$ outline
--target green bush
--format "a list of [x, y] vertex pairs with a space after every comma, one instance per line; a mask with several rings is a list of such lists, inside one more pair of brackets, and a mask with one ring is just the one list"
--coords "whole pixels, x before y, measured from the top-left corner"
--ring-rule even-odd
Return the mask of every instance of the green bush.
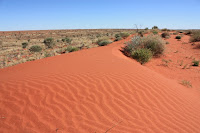
[[54, 39], [52, 38], [46, 38], [44, 41], [45, 45], [49, 48], [53, 48], [54, 44], [55, 46]]
[[158, 34], [158, 31], [154, 30], [151, 32], [155, 35]]
[[127, 38], [130, 34], [125, 32], [121, 32], [123, 33], [120, 33], [120, 35], [123, 39]]
[[80, 50], [78, 47], [69, 46], [66, 48], [66, 52], [72, 52]]
[[166, 28], [162, 29], [160, 30], [162, 31], [168, 31], [168, 29]]
[[200, 31], [193, 31], [193, 33], [190, 39], [191, 42], [196, 42], [200, 41]]
[[176, 39], [181, 39], [181, 36], [176, 36], [175, 40]]
[[166, 44], [162, 39], [160, 36], [156, 35], [148, 35], [150, 36], [143, 37], [137, 36], [133, 37], [131, 41], [127, 43], [127, 44], [123, 49], [124, 54], [128, 56], [130, 56], [131, 53], [136, 50], [139, 49], [143, 48], [151, 50], [151, 51], [153, 55], [154, 56], [158, 56], [162, 54], [163, 54], [163, 53], [165, 49], [165, 44]]
[[67, 37], [61, 40], [64, 42], [68, 42], [67, 43], [71, 44], [72, 40], [73, 39]]
[[145, 30], [148, 30], [148, 27], [146, 27]]
[[98, 45], [101, 46], [105, 46], [111, 43], [111, 42], [107, 40], [105, 40], [98, 42]]
[[120, 34], [115, 34], [115, 38], [121, 37]]
[[139, 48], [142, 48], [143, 41], [142, 37], [138, 36], [134, 36], [131, 40], [131, 41], [126, 44], [126, 45], [123, 49], [123, 51], [126, 56], [130, 56], [132, 52], [133, 51]]
[[194, 60], [193, 62], [193, 66], [199, 66], [199, 63], [200, 61]]
[[153, 26], [152, 29], [158, 29], [158, 26]]
[[25, 48], [29, 45], [27, 44], [29, 43], [25, 42], [23, 43], [22, 44], [22, 48]]
[[142, 48], [143, 49], [138, 49], [134, 51], [131, 53], [131, 57], [135, 59], [142, 64], [143, 64], [147, 62], [152, 58], [152, 54], [151, 50]]
[[117, 41], [123, 40], [122, 39], [122, 37], [118, 37], [114, 40]]
[[163, 53], [165, 49], [165, 43], [160, 36], [156, 35], [150, 35], [143, 38], [143, 47], [151, 50], [154, 56], [158, 56], [162, 54], [163, 54]]
[[161, 34], [161, 37], [165, 38], [169, 38], [170, 36], [171, 35], [167, 32], [165, 32]]
[[32, 52], [41, 52], [42, 50], [41, 46], [36, 45], [32, 45], [34, 46], [31, 46], [29, 50]]

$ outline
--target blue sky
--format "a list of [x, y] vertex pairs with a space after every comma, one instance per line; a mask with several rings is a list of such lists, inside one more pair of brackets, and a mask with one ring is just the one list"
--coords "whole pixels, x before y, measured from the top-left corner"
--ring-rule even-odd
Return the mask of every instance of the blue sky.
[[151, 28], [152, 26], [156, 25], [160, 28], [181, 29], [200, 29], [200, 0], [0, 0], [0, 31], [27, 30], [35, 30], [58, 29], [83, 29], [106, 28], [135, 28], [135, 24], [143, 28], [147, 27]]

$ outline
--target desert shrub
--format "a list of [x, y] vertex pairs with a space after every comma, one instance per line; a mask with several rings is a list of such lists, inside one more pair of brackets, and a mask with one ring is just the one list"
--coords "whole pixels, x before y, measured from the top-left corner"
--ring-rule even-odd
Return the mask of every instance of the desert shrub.
[[144, 35], [143, 36], [144, 32], [145, 31], [139, 31], [138, 34], [139, 36], [143, 37]]
[[98, 45], [101, 46], [105, 46], [113, 42], [111, 41], [107, 38], [103, 37], [104, 38], [99, 38], [97, 42]]
[[178, 35], [178, 33], [176, 32], [174, 32], [173, 35]]
[[114, 40], [117, 41], [123, 40], [122, 39], [122, 37], [118, 37]]
[[152, 29], [158, 29], [158, 26], [153, 26]]
[[163, 54], [163, 53], [165, 49], [165, 43], [160, 36], [156, 35], [151, 35], [144, 37], [143, 42], [143, 47], [151, 50], [154, 56], [158, 56], [162, 54]]
[[181, 36], [176, 36], [175, 40], [176, 39], [181, 39]]
[[192, 31], [187, 31], [186, 30], [185, 35], [191, 35], [192, 33]]
[[115, 34], [115, 38], [121, 37], [120, 34]]
[[44, 41], [45, 45], [49, 48], [53, 48], [54, 44], [55, 46], [54, 39], [52, 38], [46, 38]]
[[168, 29], [166, 28], [162, 29], [160, 30], [162, 31], [168, 31]]
[[193, 61], [193, 66], [199, 66], [199, 63], [200, 61], [196, 60]]
[[29, 43], [25, 42], [23, 43], [22, 44], [22, 48], [25, 48], [29, 45], [27, 44]]
[[121, 32], [123, 33], [115, 34], [116, 41], [117, 40], [121, 40], [123, 37], [123, 39], [127, 38], [130, 34], [125, 32]]
[[193, 33], [190, 39], [191, 42], [196, 42], [200, 41], [200, 31], [193, 31]]
[[130, 55], [132, 52], [133, 51], [139, 48], [143, 48], [142, 47], [143, 40], [142, 37], [138, 36], [134, 36], [131, 40], [131, 41], [127, 43], [125, 47], [123, 49], [124, 54], [128, 56], [130, 56]]
[[67, 37], [61, 40], [64, 42], [68, 42], [67, 43], [71, 44], [72, 40], [73, 39]]
[[148, 30], [148, 27], [146, 27], [145, 30]]
[[122, 32], [121, 34], [120, 32], [120, 36], [125, 39], [126, 38], [131, 34], [124, 32]]
[[32, 52], [41, 52], [42, 50], [41, 46], [36, 45], [32, 45], [34, 46], [31, 46], [29, 50]]
[[134, 51], [131, 53], [131, 57], [135, 59], [142, 64], [143, 64], [149, 61], [152, 57], [152, 53], [150, 49], [140, 48], [142, 49], [138, 49]]
[[187, 87], [189, 88], [193, 87], [192, 86], [191, 82], [186, 80], [182, 80], [180, 84], [182, 84], [182, 85]]
[[111, 42], [107, 40], [105, 40], [98, 42], [98, 45], [101, 46], [105, 46], [111, 43]]
[[170, 36], [171, 35], [167, 32], [165, 32], [161, 34], [161, 37], [165, 38], [169, 38]]
[[151, 32], [155, 35], [158, 34], [158, 31], [154, 30]]
[[66, 52], [72, 52], [80, 50], [78, 47], [69, 46], [66, 48]]
[[165, 47], [165, 43], [160, 36], [156, 35], [148, 35], [150, 36], [143, 37], [137, 36], [133, 37], [131, 41], [127, 43], [127, 44], [123, 49], [124, 54], [128, 56], [130, 56], [130, 52], [131, 54], [133, 50], [134, 51], [138, 49], [145, 48], [151, 50], [154, 56], [158, 56], [162, 54], [163, 54]]

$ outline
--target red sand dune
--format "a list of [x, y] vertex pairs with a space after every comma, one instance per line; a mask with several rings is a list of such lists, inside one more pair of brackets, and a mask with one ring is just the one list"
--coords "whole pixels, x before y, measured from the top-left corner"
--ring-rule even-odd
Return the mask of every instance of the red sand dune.
[[200, 133], [200, 93], [195, 89], [187, 88], [177, 83], [177, 81], [167, 78], [160, 74], [155, 72], [148, 68], [129, 58], [124, 56], [119, 50], [123, 45], [123, 41], [113, 43], [108, 46], [95, 48], [43, 59], [18, 65], [0, 70], [0, 132], [5, 133], [96, 133], [101, 133], [105, 132], [114, 133]]

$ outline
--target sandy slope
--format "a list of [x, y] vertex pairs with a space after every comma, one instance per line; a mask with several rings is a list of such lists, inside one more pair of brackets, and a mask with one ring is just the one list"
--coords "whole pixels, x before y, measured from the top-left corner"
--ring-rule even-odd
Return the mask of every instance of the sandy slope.
[[174, 80], [170, 80], [146, 67], [141, 65], [135, 61], [124, 56], [119, 50], [123, 45], [123, 41], [117, 42], [105, 47], [96, 48], [44, 59], [18, 65], [0, 70], [0, 131], [7, 133], [15, 132], [24, 133], [91, 133], [104, 133], [102, 132], [116, 133], [200, 133], [200, 93], [195, 90], [184, 87], [179, 84]]
[[[189, 42], [190, 36], [184, 35], [180, 41], [179, 42], [176, 38], [175, 40], [176, 35], [171, 35], [171, 38], [167, 39], [166, 41], [170, 42], [169, 43], [166, 48], [165, 54], [159, 58], [155, 58], [146, 64], [144, 65], [151, 69], [169, 78], [174, 79], [179, 83], [183, 80], [185, 80], [190, 81], [193, 87], [193, 89], [198, 89], [200, 92], [200, 67], [197, 67], [191, 66], [194, 59], [195, 57], [195, 60], [200, 60], [200, 49], [196, 47], [199, 46], [200, 46], [200, 44], [198, 41], [194, 46], [193, 44], [195, 43], [191, 43]], [[163, 59], [166, 60], [170, 61], [169, 62], [167, 65], [162, 61]]]

